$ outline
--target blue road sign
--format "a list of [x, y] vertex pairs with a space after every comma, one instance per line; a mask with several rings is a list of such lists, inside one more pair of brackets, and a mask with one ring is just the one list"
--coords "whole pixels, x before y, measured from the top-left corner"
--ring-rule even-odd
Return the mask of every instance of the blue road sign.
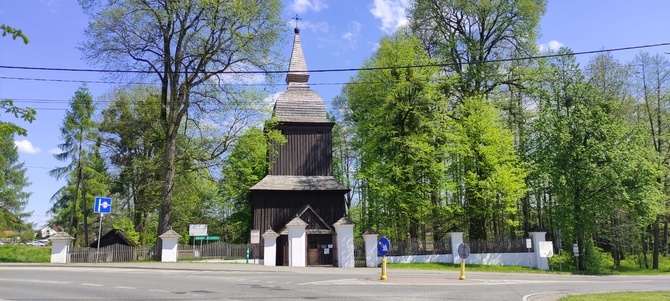
[[96, 198], [95, 196], [94, 209], [94, 213], [102, 213], [100, 214], [107, 213], [111, 213], [112, 199], [107, 197], [103, 197], [97, 196]]
[[384, 256], [388, 254], [391, 248], [391, 245], [389, 240], [385, 237], [381, 237], [378, 242], [377, 246], [378, 254], [382, 256]]

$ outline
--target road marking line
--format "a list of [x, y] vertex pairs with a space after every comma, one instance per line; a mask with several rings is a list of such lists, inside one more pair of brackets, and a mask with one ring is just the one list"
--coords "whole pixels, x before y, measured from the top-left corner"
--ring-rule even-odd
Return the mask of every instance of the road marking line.
[[153, 292], [157, 292], [166, 293], [170, 293], [170, 291], [157, 289], [151, 289], [148, 291]]
[[83, 286], [89, 286], [100, 287], [104, 285], [100, 284], [95, 284], [85, 283], [80, 284]]
[[133, 287], [117, 286], [112, 287], [118, 289], [127, 289], [131, 290], [136, 288]]

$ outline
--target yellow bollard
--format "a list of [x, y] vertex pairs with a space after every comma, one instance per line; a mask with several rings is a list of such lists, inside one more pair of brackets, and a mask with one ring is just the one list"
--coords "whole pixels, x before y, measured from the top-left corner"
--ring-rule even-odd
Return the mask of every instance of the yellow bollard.
[[382, 260], [382, 266], [381, 264], [382, 270], [380, 280], [387, 280], [386, 271], [386, 265], [387, 261], [385, 255]]
[[467, 279], [465, 277], [465, 262], [463, 259], [461, 262], [460, 271], [460, 275], [459, 280], [463, 280]]

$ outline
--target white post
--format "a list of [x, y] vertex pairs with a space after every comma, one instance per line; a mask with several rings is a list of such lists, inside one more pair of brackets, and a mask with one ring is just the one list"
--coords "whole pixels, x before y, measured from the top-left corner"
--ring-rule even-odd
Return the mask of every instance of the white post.
[[298, 217], [295, 218], [285, 225], [288, 229], [289, 259], [289, 266], [296, 267], [306, 267], [306, 236], [305, 229], [308, 224], [302, 220]]
[[353, 230], [354, 224], [351, 220], [346, 217], [343, 217], [335, 223], [333, 225], [335, 228], [337, 235], [337, 245], [338, 267], [343, 268], [355, 268], [354, 247], [354, 239]]
[[262, 236], [264, 241], [264, 266], [276, 266], [276, 240], [279, 235], [274, 231], [272, 229], [268, 229]]
[[161, 262], [177, 262], [178, 246], [178, 240], [181, 236], [173, 230], [168, 230], [168, 231], [158, 237], [162, 239], [162, 245]]
[[377, 248], [378, 234], [366, 232], [366, 234], [363, 234], [365, 247], [366, 261], [366, 267], [378, 267], [378, 257]]
[[546, 233], [545, 231], [538, 231], [536, 232], [529, 232], [532, 238], [533, 247], [534, 251], [534, 256], [537, 268], [541, 270], [549, 270], [548, 262], [548, 258], [540, 256], [540, 242], [544, 242]]
[[73, 239], [74, 238], [64, 232], [60, 232], [48, 238], [52, 242], [51, 257], [51, 263], [68, 263], [69, 259], [68, 257], [70, 244]]
[[462, 261], [458, 253], [458, 248], [461, 243], [463, 243], [463, 232], [459, 232], [453, 231], [455, 232], [448, 232], [449, 238], [450, 236], [452, 254], [453, 258], [453, 262], [454, 264], [458, 264]]

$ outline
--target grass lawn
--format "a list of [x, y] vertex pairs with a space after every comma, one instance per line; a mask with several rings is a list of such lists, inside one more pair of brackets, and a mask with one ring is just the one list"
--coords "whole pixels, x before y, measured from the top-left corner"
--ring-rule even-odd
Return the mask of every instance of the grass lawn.
[[51, 247], [49, 246], [44, 247], [36, 246], [32, 246], [13, 244], [6, 244], [4, 245], [0, 245], [0, 263], [14, 262], [37, 263], [46, 263], [50, 262]]
[[670, 300], [670, 291], [663, 291], [661, 292], [626, 292], [612, 293], [590, 294], [569, 296], [558, 299], [561, 301], [598, 301], [602, 300], [611, 301], [641, 301]]
[[[558, 266], [552, 266], [552, 269], [546, 271], [524, 267], [514, 266], [503, 266], [472, 264], [466, 264], [466, 274], [468, 271], [483, 272], [524, 273], [544, 273], [592, 275], [649, 275], [670, 274], [670, 258], [660, 256], [659, 270], [655, 270], [642, 268], [632, 259], [629, 261], [623, 261], [621, 266], [617, 271], [609, 267], [604, 267], [598, 270], [576, 271], [574, 267], [563, 265], [563, 271], [560, 272]], [[448, 263], [404, 263], [400, 264], [387, 264], [387, 269], [414, 269], [433, 270], [460, 271], [460, 265]]]

